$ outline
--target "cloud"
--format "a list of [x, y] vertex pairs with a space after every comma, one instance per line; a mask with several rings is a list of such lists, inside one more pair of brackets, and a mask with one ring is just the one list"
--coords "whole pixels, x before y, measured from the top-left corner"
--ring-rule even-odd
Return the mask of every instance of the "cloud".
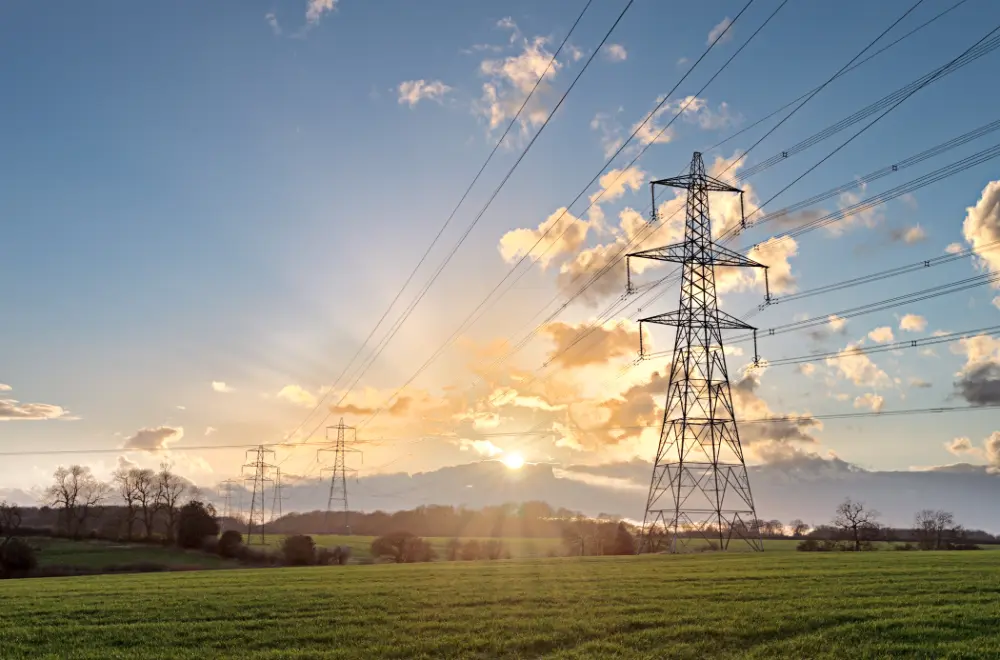
[[838, 332], [844, 329], [848, 320], [836, 315], [830, 315], [828, 318], [830, 329], [834, 332]]
[[945, 448], [951, 453], [957, 456], [970, 456], [986, 462], [988, 472], [993, 474], [1000, 473], [1000, 431], [995, 431], [989, 437], [985, 438], [981, 447], [974, 446], [969, 437], [957, 437], [945, 444]]
[[975, 206], [967, 208], [967, 214], [963, 224], [963, 236], [976, 253], [982, 267], [992, 272], [1000, 272], [1000, 249], [984, 249], [986, 246], [1000, 241], [1000, 180], [990, 182], [986, 185], [979, 200]]
[[6, 384], [0, 383], [0, 391], [9, 391], [13, 390], [11, 386]]
[[269, 12], [265, 15], [265, 19], [269, 25], [273, 33], [280, 36], [283, 32], [281, 27], [276, 16], [273, 12]]
[[926, 329], [927, 321], [925, 317], [914, 314], [906, 314], [900, 319], [899, 328], [901, 331], [916, 332], [922, 332]]
[[732, 385], [733, 404], [736, 412], [737, 419], [760, 419], [780, 416], [782, 419], [764, 422], [744, 423], [739, 426], [742, 441], [752, 447], [767, 446], [768, 443], [786, 443], [793, 442], [812, 444], [819, 442], [811, 432], [822, 428], [822, 424], [808, 413], [775, 413], [758, 393], [762, 375], [761, 371], [750, 371], [740, 380]]
[[842, 377], [852, 382], [859, 387], [889, 387], [892, 382], [888, 375], [882, 370], [866, 355], [860, 351], [861, 341], [854, 343], [850, 343], [842, 350], [838, 354], [836, 358], [826, 358], [826, 364], [837, 371]]
[[927, 235], [924, 229], [919, 224], [905, 228], [895, 228], [890, 231], [890, 240], [897, 242], [903, 242], [907, 244], [914, 244], [926, 240]]
[[311, 24], [315, 24], [319, 22], [323, 14], [334, 10], [338, 0], [309, 0], [307, 8], [306, 17], [307, 22]]
[[218, 430], [211, 426], [207, 426], [205, 430], [204, 434], [206, 437], [212, 435]]
[[172, 427], [163, 426], [154, 428], [145, 428], [140, 430], [134, 435], [126, 440], [122, 449], [133, 449], [149, 451], [167, 449], [169, 444], [180, 440], [184, 434], [184, 429], [181, 427], [174, 428]]
[[973, 447], [969, 438], [965, 437], [958, 437], [945, 444], [946, 449], [951, 453], [955, 455], [960, 455], [973, 452]]
[[562, 207], [553, 213], [535, 229], [517, 229], [509, 231], [502, 236], [499, 243], [499, 250], [502, 257], [508, 263], [516, 262], [523, 256], [529, 253], [536, 244], [538, 252], [537, 261], [544, 270], [551, 262], [568, 254], [577, 252], [585, 240], [591, 224], [575, 216]]
[[621, 44], [607, 44], [603, 49], [604, 54], [607, 59], [613, 62], [621, 62], [627, 60], [627, 51]]
[[682, 57], [677, 60], [676, 64], [678, 67], [682, 67], [688, 63], [690, 59], [686, 57]]
[[291, 403], [304, 407], [312, 407], [316, 405], [316, 397], [311, 393], [300, 386], [292, 384], [284, 386], [277, 394], [277, 397]]
[[473, 451], [481, 455], [489, 457], [494, 457], [503, 454], [505, 451], [488, 440], [471, 440], [462, 438], [459, 442], [459, 446], [462, 451]]
[[[712, 28], [708, 35], [706, 44], [711, 45], [718, 38], [720, 44], [726, 43], [732, 39], [733, 32], [730, 28], [727, 32], [727, 28], [732, 24], [732, 20], [727, 16]], [[719, 39], [719, 38], [725, 31], [725, 34]]]
[[446, 94], [453, 89], [439, 80], [427, 81], [423, 79], [400, 82], [398, 89], [398, 104], [408, 104], [411, 108], [415, 106], [422, 100], [431, 100], [440, 103]]
[[963, 339], [951, 348], [953, 352], [966, 354], [967, 362], [956, 375], [958, 379], [955, 383], [957, 393], [972, 405], [989, 405], [1000, 404], [1000, 340], [986, 335], [981, 335]]
[[[637, 355], [639, 346], [639, 334], [638, 325], [627, 320], [623, 323], [609, 321], [592, 329], [590, 323], [570, 324], [558, 321], [548, 323], [541, 328], [541, 332], [549, 336], [553, 341], [550, 359], [554, 365], [566, 368], [575, 368], [598, 364], [602, 365], [620, 357], [631, 357]], [[574, 348], [570, 348], [579, 338], [585, 330], [591, 331], [586, 340], [580, 342]]]
[[914, 388], [924, 389], [932, 387], [932, 384], [919, 378], [909, 378], [909, 385]]
[[230, 393], [235, 390], [224, 382], [220, 381], [213, 381], [211, 384], [213, 391], [220, 393]]
[[868, 338], [877, 343], [888, 343], [894, 340], [893, 332], [891, 327], [886, 326], [884, 327], [880, 327], [873, 330], [868, 333]]
[[512, 30], [511, 44], [521, 40], [521, 49], [518, 54], [499, 59], [487, 59], [480, 62], [479, 73], [488, 80], [483, 83], [481, 97], [474, 106], [474, 112], [486, 119], [490, 133], [506, 124], [518, 111], [537, 83], [538, 87], [518, 118], [523, 135], [532, 127], [542, 125], [548, 114], [546, 98], [552, 93], [550, 83], [557, 75], [563, 64], [554, 58], [547, 48], [548, 40], [545, 36], [522, 40], [516, 25], [510, 20], [501, 22], [500, 27]]
[[884, 398], [878, 394], [872, 393], [866, 393], [855, 398], [854, 403], [854, 408], [869, 408], [874, 412], [879, 412], [882, 410], [884, 403]]
[[796, 366], [796, 371], [808, 377], [810, 377], [815, 373], [816, 369], [815, 365], [811, 363], [804, 363]]
[[945, 252], [949, 254], [956, 254], [962, 252], [964, 249], [961, 244], [956, 242], [950, 244], [945, 248]]
[[68, 412], [60, 406], [42, 403], [22, 403], [13, 399], [0, 399], [0, 421], [11, 421], [16, 420], [31, 421], [67, 418]]

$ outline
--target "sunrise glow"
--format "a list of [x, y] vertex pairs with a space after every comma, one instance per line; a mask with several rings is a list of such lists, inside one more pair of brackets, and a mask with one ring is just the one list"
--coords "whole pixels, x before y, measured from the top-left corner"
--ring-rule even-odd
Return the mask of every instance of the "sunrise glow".
[[515, 453], [508, 453], [501, 459], [508, 469], [515, 470], [522, 468], [525, 462], [523, 457], [519, 454]]

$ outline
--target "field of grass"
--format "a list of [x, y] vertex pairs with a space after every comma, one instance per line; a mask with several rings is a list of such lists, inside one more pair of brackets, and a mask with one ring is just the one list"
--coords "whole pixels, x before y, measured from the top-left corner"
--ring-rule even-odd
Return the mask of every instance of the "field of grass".
[[32, 546], [38, 549], [38, 558], [40, 567], [61, 566], [73, 566], [99, 569], [112, 565], [120, 565], [142, 563], [154, 563], [176, 568], [219, 568], [236, 565], [235, 562], [212, 555], [196, 551], [186, 551], [174, 548], [145, 544], [132, 544], [93, 540], [76, 541], [56, 538], [33, 537], [27, 539]]
[[[549, 556], [550, 550], [563, 554], [562, 540], [558, 538], [530, 538], [510, 537], [500, 539], [509, 551], [512, 558], [533, 558]], [[347, 546], [351, 548], [352, 558], [357, 559], [370, 556], [370, 546], [376, 536], [332, 535], [317, 534], [312, 536], [317, 546], [327, 547], [338, 546]], [[450, 538], [446, 537], [429, 537], [425, 540], [430, 542], [440, 558], [445, 558], [445, 548]], [[265, 535], [265, 544], [270, 547], [278, 547], [285, 535]], [[259, 535], [250, 540], [255, 544], [259, 544]], [[478, 538], [482, 542], [493, 540], [488, 538]], [[463, 542], [471, 539], [461, 538]]]
[[754, 658], [1000, 657], [1000, 556], [992, 552], [769, 553], [751, 554], [542, 559], [487, 562], [221, 571], [0, 581], [0, 655], [6, 658], [351, 658]]

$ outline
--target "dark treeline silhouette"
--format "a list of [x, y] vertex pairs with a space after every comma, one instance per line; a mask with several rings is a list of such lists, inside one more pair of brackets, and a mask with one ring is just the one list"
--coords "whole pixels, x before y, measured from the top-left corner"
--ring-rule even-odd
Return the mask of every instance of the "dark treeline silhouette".
[[[379, 537], [395, 533], [405, 532], [421, 537], [500, 537], [561, 538], [566, 521], [582, 519], [581, 513], [565, 509], [555, 509], [542, 501], [486, 507], [477, 510], [450, 506], [421, 506], [414, 509], [390, 513], [381, 511], [366, 513], [353, 511], [349, 514], [350, 534]], [[291, 513], [265, 525], [265, 532], [275, 534], [346, 534], [343, 512], [314, 511], [306, 513]]]

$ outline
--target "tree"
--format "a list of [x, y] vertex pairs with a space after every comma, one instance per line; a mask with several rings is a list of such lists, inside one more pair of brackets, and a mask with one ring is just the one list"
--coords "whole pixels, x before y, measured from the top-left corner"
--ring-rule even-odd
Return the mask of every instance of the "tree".
[[285, 559], [286, 564], [293, 566], [304, 566], [316, 563], [316, 551], [314, 542], [311, 536], [305, 535], [294, 535], [284, 539], [282, 543], [282, 553]]
[[781, 521], [776, 519], [772, 519], [766, 523], [767, 527], [769, 531], [768, 536], [784, 536], [784, 526]]
[[182, 548], [197, 548], [201, 547], [206, 537], [216, 537], [219, 532], [219, 526], [216, 520], [214, 506], [205, 504], [199, 501], [192, 501], [180, 508], [178, 516], [177, 543]]
[[960, 527], [956, 525], [953, 514], [947, 511], [926, 509], [918, 512], [915, 517], [915, 530], [921, 549], [928, 550], [937, 550], [947, 548], [951, 540], [960, 531]]
[[793, 519], [789, 524], [793, 537], [801, 537], [810, 527], [800, 519]]
[[34, 549], [22, 538], [9, 538], [0, 547], [0, 575], [9, 575], [14, 572], [27, 572], [37, 567], [37, 559]]
[[228, 530], [222, 533], [218, 543], [218, 554], [224, 558], [234, 558], [238, 557], [243, 541], [242, 536], [237, 530]]
[[21, 524], [22, 518], [20, 510], [16, 505], [8, 504], [5, 500], [0, 503], [0, 537], [4, 537], [0, 542], [0, 546], [14, 536]]
[[149, 469], [138, 469], [133, 476], [136, 501], [142, 517], [145, 539], [150, 539], [153, 533], [157, 503], [158, 483], [155, 473]]
[[459, 553], [459, 558], [464, 561], [472, 561], [480, 559], [483, 553], [480, 542], [476, 539], [471, 539], [462, 544]]
[[163, 511], [166, 525], [166, 538], [168, 542], [172, 542], [176, 535], [180, 503], [189, 485], [187, 481], [172, 472], [168, 464], [162, 463], [160, 472], [156, 476], [157, 487], [156, 492], [156, 505], [158, 510]]
[[129, 468], [121, 467], [113, 473], [113, 481], [117, 493], [124, 503], [125, 513], [124, 517], [125, 525], [125, 534], [126, 540], [132, 541], [134, 527], [138, 512], [139, 496], [137, 488], [137, 477], [141, 470], [135, 467]]
[[456, 561], [459, 557], [462, 546], [462, 542], [456, 538], [452, 538], [446, 543], [445, 550], [445, 556], [448, 561]]
[[405, 531], [391, 533], [375, 539], [371, 545], [371, 553], [374, 558], [390, 558], [396, 563], [407, 563], [431, 561], [435, 558], [436, 554], [428, 542], [423, 539]]
[[880, 514], [875, 510], [866, 508], [863, 503], [853, 501], [847, 497], [837, 508], [832, 524], [844, 532], [853, 542], [855, 551], [862, 550], [862, 544], [869, 544], [877, 533], [879, 526], [877, 519]]
[[94, 508], [106, 500], [111, 490], [109, 485], [96, 479], [89, 468], [78, 465], [73, 465], [68, 468], [60, 467], [53, 473], [55, 483], [44, 492], [51, 506], [61, 507], [66, 532], [75, 538], [79, 538], [87, 520], [93, 513]]

